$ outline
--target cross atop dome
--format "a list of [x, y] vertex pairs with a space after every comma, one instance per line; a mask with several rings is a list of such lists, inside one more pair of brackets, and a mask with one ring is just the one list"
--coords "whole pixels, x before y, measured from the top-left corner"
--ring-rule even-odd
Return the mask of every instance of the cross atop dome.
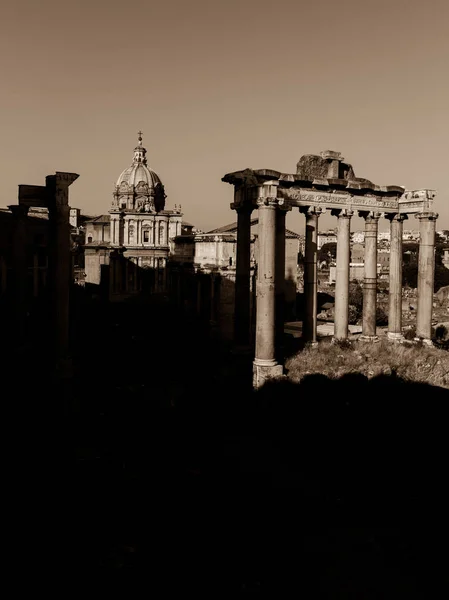
[[138, 140], [140, 147], [142, 144], [142, 137], [143, 133], [144, 132], [140, 131], [138, 133]]

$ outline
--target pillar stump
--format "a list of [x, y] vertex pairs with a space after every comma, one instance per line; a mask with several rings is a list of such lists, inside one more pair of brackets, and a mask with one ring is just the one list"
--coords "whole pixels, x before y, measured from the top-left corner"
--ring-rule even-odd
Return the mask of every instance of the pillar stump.
[[48, 190], [49, 228], [49, 277], [51, 310], [53, 321], [53, 338], [57, 372], [62, 376], [71, 374], [71, 362], [69, 356], [69, 304], [71, 277], [70, 228], [69, 218], [68, 187], [79, 177], [76, 173], [56, 172], [56, 175], [46, 176], [46, 186]]
[[230, 206], [237, 211], [237, 243], [235, 289], [234, 326], [234, 339], [235, 349], [241, 352], [249, 351], [250, 345], [250, 307], [251, 303], [250, 296], [251, 244], [251, 215], [253, 208], [248, 198], [247, 188], [243, 187], [235, 190], [235, 202]]
[[15, 346], [19, 346], [25, 342], [25, 334], [27, 314], [27, 290], [28, 268], [27, 243], [27, 223], [28, 207], [20, 204], [18, 205], [11, 205], [8, 207], [13, 216], [12, 239], [13, 294], [14, 302], [13, 310], [14, 328], [14, 334], [11, 340]]

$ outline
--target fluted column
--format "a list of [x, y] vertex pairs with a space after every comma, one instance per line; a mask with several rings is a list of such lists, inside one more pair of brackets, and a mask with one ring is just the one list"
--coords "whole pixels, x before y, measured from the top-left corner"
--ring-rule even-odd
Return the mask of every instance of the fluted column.
[[275, 309], [276, 331], [276, 338], [275, 342], [276, 348], [276, 357], [279, 362], [282, 362], [283, 358], [284, 319], [285, 297], [285, 233], [286, 211], [279, 207], [276, 210], [276, 228], [275, 271]]
[[256, 335], [256, 341], [253, 377], [254, 387], [260, 387], [268, 379], [282, 374], [282, 365], [277, 365], [275, 342], [276, 335], [275, 302], [276, 278], [276, 212], [278, 204], [277, 195], [278, 181], [270, 181], [259, 187], [259, 195], [257, 199], [259, 223], [258, 229], [259, 241], [258, 271], [257, 282]]
[[321, 208], [317, 207], [310, 207], [304, 211], [306, 220], [305, 233], [304, 272], [305, 315], [304, 316], [302, 334], [303, 340], [314, 345], [317, 343], [317, 248], [318, 218], [321, 213]]
[[361, 213], [365, 220], [365, 249], [364, 270], [363, 303], [362, 335], [360, 339], [364, 341], [379, 341], [376, 332], [377, 287], [377, 249], [378, 223], [381, 213], [373, 212], [368, 213]]
[[235, 288], [234, 331], [234, 342], [237, 348], [248, 348], [250, 344], [250, 264], [251, 242], [251, 215], [253, 208], [246, 198], [246, 189], [235, 189], [235, 202], [230, 206], [237, 211], [237, 242], [236, 265]]
[[402, 285], [403, 237], [403, 223], [407, 216], [402, 214], [386, 215], [390, 222], [390, 248], [389, 271], [389, 304], [388, 327], [387, 338], [393, 341], [399, 341], [403, 340], [402, 327]]
[[338, 216], [337, 248], [336, 267], [335, 302], [335, 319], [334, 340], [337, 341], [348, 339], [349, 285], [350, 245], [350, 220], [353, 215], [353, 211], [346, 209], [340, 210], [333, 210], [332, 213]]
[[416, 215], [420, 222], [419, 264], [418, 267], [418, 302], [416, 332], [416, 339], [424, 342], [430, 345], [432, 334], [432, 317], [434, 286], [435, 252], [435, 232], [436, 220], [439, 216], [435, 213], [428, 212]]

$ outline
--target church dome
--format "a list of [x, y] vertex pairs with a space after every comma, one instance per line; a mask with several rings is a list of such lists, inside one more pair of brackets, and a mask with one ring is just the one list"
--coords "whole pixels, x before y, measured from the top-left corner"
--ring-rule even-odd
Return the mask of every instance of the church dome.
[[134, 155], [132, 164], [121, 173], [116, 183], [114, 197], [113, 208], [118, 207], [130, 210], [147, 210], [158, 212], [164, 208], [165, 204], [165, 194], [164, 187], [158, 175], [151, 169], [147, 166], [146, 149], [142, 144], [142, 132], [138, 132], [138, 144], [134, 150]]
[[133, 163], [122, 172], [117, 181], [116, 186], [120, 187], [124, 182], [127, 187], [135, 187], [140, 183], [146, 184], [150, 188], [154, 188], [158, 184], [162, 185], [162, 182], [157, 174], [147, 166], [146, 149], [142, 144], [142, 132], [139, 131], [138, 136], [138, 145], [135, 147], [134, 152]]
[[124, 183], [129, 187], [136, 187], [141, 181], [150, 188], [154, 188], [158, 184], [162, 184], [162, 183], [158, 175], [152, 170], [142, 163], [137, 163], [133, 162], [133, 164], [124, 170], [119, 177], [116, 184], [118, 188]]

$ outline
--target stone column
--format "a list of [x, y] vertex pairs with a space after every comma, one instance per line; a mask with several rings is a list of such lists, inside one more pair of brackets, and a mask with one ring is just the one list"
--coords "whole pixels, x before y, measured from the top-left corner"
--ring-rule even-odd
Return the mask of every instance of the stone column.
[[350, 246], [350, 221], [354, 211], [348, 209], [332, 210], [332, 214], [336, 214], [338, 218], [337, 248], [336, 269], [335, 300], [335, 319], [334, 340], [337, 341], [348, 339], [349, 282]]
[[210, 321], [212, 325], [215, 325], [216, 319], [215, 290], [215, 286], [216, 278], [215, 273], [211, 272], [210, 277]]
[[284, 320], [285, 298], [285, 233], [286, 211], [281, 207], [276, 208], [276, 227], [275, 272], [275, 308], [276, 330], [276, 357], [279, 363], [283, 361]]
[[162, 290], [165, 294], [167, 291], [167, 259], [162, 259], [162, 270], [163, 268], [162, 275]]
[[27, 221], [28, 207], [24, 205], [20, 204], [18, 205], [11, 205], [8, 207], [12, 213], [13, 217], [12, 240], [12, 257], [13, 289], [14, 307], [13, 305], [14, 321], [14, 341], [18, 346], [24, 342], [27, 307], [27, 277], [28, 273], [27, 254]]
[[3, 295], [6, 291], [7, 287], [7, 264], [6, 260], [4, 256], [0, 256], [1, 270], [1, 283], [0, 290]]
[[129, 245], [129, 221], [128, 219], [124, 219], [123, 224], [124, 233], [123, 236], [124, 237], [123, 242], [124, 245]]
[[111, 232], [110, 230], [110, 235], [111, 245], [115, 245], [119, 242], [117, 242], [116, 233], [116, 227], [117, 221], [114, 214], [111, 214], [110, 222]]
[[201, 294], [201, 277], [198, 273], [197, 276], [197, 300], [196, 307], [197, 315], [200, 316], [201, 314], [201, 310], [202, 304], [201, 299], [202, 301]]
[[37, 253], [33, 253], [33, 295], [36, 299], [37, 298], [39, 294], [39, 257]]
[[235, 189], [235, 202], [230, 206], [237, 211], [237, 243], [236, 264], [235, 287], [234, 330], [234, 342], [237, 349], [245, 350], [249, 348], [250, 344], [250, 263], [251, 241], [251, 215], [253, 208], [246, 198], [246, 189]]
[[403, 340], [402, 327], [402, 271], [403, 251], [402, 247], [403, 237], [403, 223], [407, 216], [400, 214], [386, 215], [390, 222], [390, 249], [389, 272], [389, 305], [388, 328], [387, 338], [393, 341], [399, 341]]
[[266, 379], [282, 375], [283, 367], [276, 362], [275, 341], [276, 326], [275, 319], [275, 301], [276, 229], [277, 191], [278, 181], [270, 181], [259, 187], [259, 196], [257, 200], [259, 220], [259, 248], [257, 286], [256, 331], [256, 340], [255, 357], [253, 365], [253, 385], [257, 388], [264, 384]]
[[302, 336], [304, 341], [316, 346], [317, 342], [317, 248], [318, 218], [321, 213], [321, 208], [317, 207], [310, 207], [304, 210], [306, 219], [305, 240], [304, 265], [304, 284], [305, 306], [305, 313], [303, 321]]
[[377, 249], [378, 223], [381, 213], [371, 212], [362, 214], [365, 220], [365, 258], [363, 296], [363, 310], [362, 333], [361, 340], [372, 342], [379, 339], [376, 333], [377, 286]]
[[69, 299], [71, 282], [70, 277], [71, 258], [70, 245], [69, 207], [68, 200], [68, 187], [78, 178], [78, 174], [58, 172], [54, 175], [46, 177], [46, 183], [49, 193], [49, 279], [51, 294], [51, 311], [53, 318], [54, 337], [56, 357], [59, 365], [66, 364], [69, 351]]
[[416, 215], [420, 222], [419, 264], [418, 267], [418, 299], [416, 333], [416, 341], [421, 340], [426, 344], [431, 345], [432, 315], [434, 287], [435, 251], [435, 232], [436, 220], [439, 216], [435, 213], [428, 212]]
[[118, 229], [117, 236], [118, 244], [119, 246], [123, 246], [125, 242], [124, 241], [124, 215], [121, 211], [118, 216], [118, 221], [117, 219], [116, 225]]

